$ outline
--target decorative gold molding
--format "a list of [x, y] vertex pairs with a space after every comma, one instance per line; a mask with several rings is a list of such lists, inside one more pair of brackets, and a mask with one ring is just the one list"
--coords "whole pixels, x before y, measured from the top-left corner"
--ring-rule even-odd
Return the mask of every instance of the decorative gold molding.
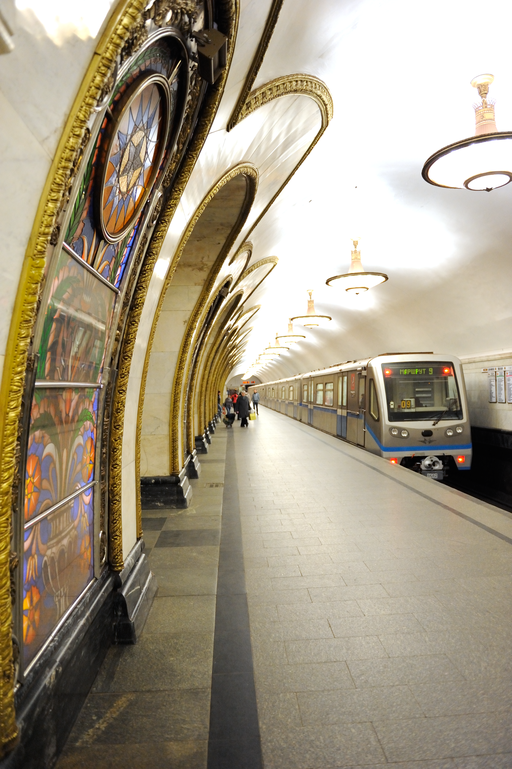
[[333, 103], [332, 98], [325, 84], [319, 79], [313, 76], [304, 74], [282, 76], [266, 83], [251, 93], [245, 102], [239, 118], [240, 122], [259, 108], [278, 98], [290, 95], [303, 95], [313, 99], [318, 105], [322, 115], [322, 124], [327, 126], [333, 116]]
[[244, 303], [248, 300], [261, 284], [270, 274], [278, 263], [278, 258], [274, 256], [270, 256], [262, 259], [250, 266], [240, 277], [233, 290], [238, 289], [244, 279], [257, 270], [267, 264], [272, 264], [272, 267], [252, 289], [248, 293], [244, 294]]
[[[203, 350], [201, 359], [202, 369], [200, 372], [199, 385], [199, 393], [204, 387], [204, 383], [206, 380], [206, 390], [208, 390], [208, 383], [213, 381], [214, 377], [211, 373], [213, 367], [212, 363], [215, 359], [216, 352], [218, 347], [219, 338], [222, 338], [222, 331], [228, 319], [232, 315], [226, 315], [226, 311], [230, 304], [226, 304], [226, 308], [224, 308], [224, 313], [222, 319], [219, 317], [217, 321], [213, 326], [210, 332], [208, 341], [212, 341], [208, 350], [205, 345]], [[204, 409], [203, 416], [203, 424], [206, 424], [207, 418], [207, 413]], [[238, 308], [238, 304], [233, 309], [235, 312]]]
[[9, 564], [11, 529], [11, 492], [17, 459], [16, 449], [28, 351], [31, 341], [43, 277], [47, 250], [58, 214], [76, 168], [90, 116], [100, 98], [118, 55], [144, 8], [144, 0], [128, 0], [121, 3], [113, 14], [98, 45], [70, 112], [41, 196], [27, 248], [14, 306], [6, 352], [0, 397], [4, 406], [4, 417], [0, 427], [0, 449], [2, 457], [0, 472], [0, 757], [16, 743], [17, 735], [14, 706], [13, 656], [11, 637], [11, 610]]
[[[200, 429], [204, 429], [207, 425], [208, 417], [211, 413], [209, 405], [209, 398], [210, 394], [208, 385], [211, 383], [207, 380], [205, 387], [203, 376], [205, 361], [209, 360], [209, 353], [211, 353], [211, 348], [210, 341], [213, 335], [214, 341], [217, 334], [224, 334], [226, 326], [232, 318], [234, 313], [238, 311], [239, 305], [234, 305], [231, 312], [227, 312], [229, 305], [229, 299], [223, 307], [207, 332], [203, 340], [201, 349], [198, 353], [197, 357], [189, 377], [189, 384], [188, 388], [189, 396], [189, 401], [192, 405], [193, 415], [197, 414]], [[231, 296], [231, 302], [238, 295]], [[192, 439], [189, 433], [189, 441]]]
[[[179, 474], [184, 462], [184, 441], [180, 452], [180, 437], [188, 438], [190, 451], [190, 434], [184, 437], [181, 432], [182, 427], [180, 416], [183, 407], [184, 383], [187, 378], [190, 364], [189, 351], [210, 294], [218, 274], [246, 220], [255, 197], [258, 183], [258, 171], [252, 164], [244, 163], [236, 166], [223, 175], [202, 200], [188, 224], [173, 258], [173, 264], [178, 262], [195, 226], [206, 207], [228, 182], [240, 175], [245, 175], [249, 183], [245, 200], [240, 213], [203, 288], [201, 295], [190, 317], [183, 337], [178, 356], [171, 393], [170, 420], [170, 474]], [[165, 295], [175, 271], [169, 270], [152, 325], [156, 327]], [[149, 363], [150, 348], [146, 354], [145, 366]]]
[[322, 120], [320, 129], [301, 159], [258, 217], [247, 234], [247, 238], [254, 230], [314, 148], [327, 128], [333, 116], [333, 102], [329, 91], [324, 83], [314, 76], [303, 74], [296, 74], [280, 77], [265, 84], [250, 94], [243, 107], [238, 122], [242, 120], [261, 107], [280, 97], [295, 94], [312, 98], [317, 104], [321, 114]]
[[[110, 489], [110, 511], [118, 526], [121, 522], [122, 508], [122, 446], [127, 387], [139, 323], [153, 272], [171, 221], [206, 140], [223, 94], [233, 55], [239, 20], [239, 0], [217, 0], [218, 20], [219, 28], [228, 38], [228, 54], [226, 67], [217, 81], [209, 90], [199, 116], [192, 140], [173, 186], [172, 191], [155, 228], [137, 281], [122, 343], [113, 408], [112, 424], [116, 423], [116, 431], [111, 444]], [[147, 365], [145, 364], [141, 383], [136, 432], [136, 485], [137, 525], [138, 533], [142, 533], [140, 499], [140, 452], [142, 413], [147, 376]], [[117, 545], [113, 555], [118, 569], [123, 568], [122, 548]], [[174, 272], [178, 261], [171, 265], [169, 272]]]
[[260, 41], [241, 92], [227, 126], [228, 132], [234, 128], [243, 118], [241, 115], [246, 104], [250, 92], [261, 66], [269, 45], [283, 5], [284, 0], [273, 0]]

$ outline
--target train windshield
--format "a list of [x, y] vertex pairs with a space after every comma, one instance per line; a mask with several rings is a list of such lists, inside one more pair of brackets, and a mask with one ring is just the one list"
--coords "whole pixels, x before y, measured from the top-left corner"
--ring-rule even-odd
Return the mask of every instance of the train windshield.
[[389, 421], [431, 421], [435, 423], [442, 420], [463, 419], [463, 414], [457, 381], [452, 362], [415, 362], [382, 364], [382, 369], [385, 388]]

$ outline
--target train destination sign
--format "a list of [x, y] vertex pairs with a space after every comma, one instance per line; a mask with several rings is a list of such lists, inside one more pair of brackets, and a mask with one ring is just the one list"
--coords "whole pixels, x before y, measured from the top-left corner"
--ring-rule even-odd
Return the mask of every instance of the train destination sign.
[[422, 366], [420, 363], [419, 365], [408, 367], [391, 367], [383, 365], [384, 377], [391, 377], [402, 376], [411, 377], [431, 377], [433, 376], [440, 377], [452, 375], [452, 365], [443, 364], [432, 366]]

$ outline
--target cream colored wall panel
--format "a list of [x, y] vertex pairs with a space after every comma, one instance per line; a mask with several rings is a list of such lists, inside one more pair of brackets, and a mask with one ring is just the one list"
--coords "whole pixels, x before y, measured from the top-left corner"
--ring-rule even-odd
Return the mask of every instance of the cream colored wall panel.
[[172, 384], [177, 358], [177, 352], [156, 352], [151, 355], [151, 364], [148, 371], [146, 390], [146, 394], [159, 393], [166, 391], [170, 391], [170, 385]]
[[173, 281], [168, 289], [164, 298], [162, 306], [162, 311], [186, 311], [190, 312], [194, 306], [198, 296], [197, 288], [189, 285], [181, 285]]
[[235, 51], [226, 85], [223, 99], [216, 116], [212, 129], [214, 131], [225, 129], [245, 81], [250, 65], [255, 54], [261, 38], [269, 11], [273, 0], [242, 0], [240, 4], [240, 22]]
[[63, 4], [59, 13], [52, 3], [33, 3], [33, 7], [20, 10], [19, 6], [31, 4], [19, 2], [14, 22], [14, 52], [1, 57], [0, 78], [2, 92], [32, 135], [52, 157], [60, 139], [64, 125], [83, 78], [93, 56], [94, 50], [111, 7], [117, 0], [101, 0], [87, 5], [75, 3]]
[[141, 441], [141, 476], [165, 476], [169, 475], [169, 435], [164, 436], [142, 436]]
[[[0, 260], [0, 353], [4, 353], [16, 294], [27, 245], [43, 186], [49, 170], [51, 159], [12, 105], [6, 98], [4, 93], [0, 91], [0, 177], [2, 181], [2, 193], [0, 197], [0, 234], [2, 246]], [[10, 56], [2, 56], [0, 60], [0, 67], [4, 62]], [[3, 73], [0, 68], [0, 82], [4, 88]]]
[[136, 480], [135, 461], [133, 461], [123, 467], [122, 513], [122, 527], [123, 559], [125, 559], [137, 541], [136, 516], [136, 496], [133, 492]]
[[179, 351], [183, 336], [184, 330], [190, 316], [190, 310], [184, 311], [162, 312], [155, 332], [152, 350], [152, 354], [160, 352]]
[[170, 398], [170, 392], [154, 393], [145, 399], [142, 427], [142, 436], [159, 435], [169, 435], [169, 420]]
[[473, 426], [512, 431], [512, 403], [489, 403], [489, 388], [487, 372], [481, 370], [491, 367], [512, 366], [512, 353], [504, 353], [499, 355], [479, 356], [477, 360], [469, 362], [463, 362], [463, 367], [471, 422]]

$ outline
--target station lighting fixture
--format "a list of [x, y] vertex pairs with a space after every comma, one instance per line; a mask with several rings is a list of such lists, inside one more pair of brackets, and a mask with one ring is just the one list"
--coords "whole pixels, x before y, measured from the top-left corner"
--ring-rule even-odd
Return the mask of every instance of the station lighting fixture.
[[284, 334], [280, 335], [276, 335], [276, 343], [286, 345], [290, 345], [295, 344], [301, 341], [307, 337], [303, 334], [298, 334], [294, 333], [293, 324], [290, 318], [289, 320], [288, 327], [288, 332]]
[[317, 314], [315, 310], [314, 301], [312, 298], [313, 290], [307, 290], [309, 297], [307, 311], [306, 315], [297, 316], [290, 318], [290, 322], [296, 322], [308, 328], [315, 328], [324, 326], [333, 319], [331, 316]]
[[512, 131], [498, 132], [495, 121], [495, 103], [487, 98], [489, 87], [495, 78], [490, 74], [484, 74], [476, 77], [471, 81], [471, 85], [476, 88], [482, 101], [475, 106], [475, 116], [476, 126], [475, 135], [446, 146], [435, 153], [426, 161], [422, 170], [422, 177], [429, 183], [436, 186], [448, 188], [464, 188], [475, 191], [490, 191], [508, 184], [512, 179]]
[[284, 352], [288, 351], [289, 347], [281, 345], [276, 341], [273, 345], [271, 341], [265, 349], [263, 354], [271, 353], [275, 356], [279, 356]]
[[363, 267], [361, 261], [361, 255], [359, 250], [357, 250], [359, 240], [353, 240], [354, 249], [351, 252], [351, 264], [348, 273], [334, 276], [326, 280], [326, 284], [330, 286], [343, 289], [348, 293], [357, 295], [363, 293], [376, 286], [388, 280], [388, 276], [384, 273], [372, 272], [366, 272]]

